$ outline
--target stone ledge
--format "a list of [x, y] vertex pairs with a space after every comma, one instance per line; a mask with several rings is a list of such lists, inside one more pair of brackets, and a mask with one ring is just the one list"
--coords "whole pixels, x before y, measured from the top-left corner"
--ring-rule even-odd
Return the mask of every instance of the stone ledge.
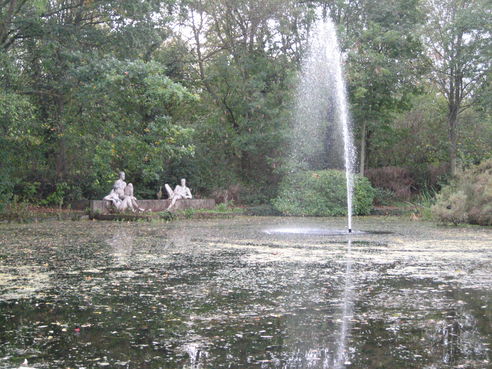
[[[171, 211], [190, 209], [211, 209], [215, 208], [215, 199], [183, 199], [181, 200], [177, 200]], [[137, 200], [138, 206], [146, 211], [158, 212], [165, 211], [170, 204], [172, 200]], [[109, 213], [111, 209], [111, 202], [104, 200], [90, 200], [90, 208], [91, 212], [98, 212], [102, 214]]]

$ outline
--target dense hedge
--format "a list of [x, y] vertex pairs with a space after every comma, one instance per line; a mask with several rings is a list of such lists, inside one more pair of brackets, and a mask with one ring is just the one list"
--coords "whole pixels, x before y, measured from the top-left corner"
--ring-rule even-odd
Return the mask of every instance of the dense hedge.
[[431, 207], [432, 214], [439, 220], [445, 223], [455, 223], [453, 224], [466, 223], [484, 225], [492, 225], [492, 158], [460, 174], [453, 183], [443, 188], [441, 192], [437, 197], [436, 204]]
[[[315, 171], [299, 172], [285, 178], [281, 184], [279, 194], [277, 198], [272, 201], [275, 208], [285, 215], [304, 216], [339, 216], [347, 214], [346, 195], [346, 180], [344, 171], [334, 170], [324, 170], [320, 171]], [[371, 211], [374, 194], [374, 190], [367, 178], [356, 175], [354, 197], [354, 214], [359, 215], [367, 215]]]

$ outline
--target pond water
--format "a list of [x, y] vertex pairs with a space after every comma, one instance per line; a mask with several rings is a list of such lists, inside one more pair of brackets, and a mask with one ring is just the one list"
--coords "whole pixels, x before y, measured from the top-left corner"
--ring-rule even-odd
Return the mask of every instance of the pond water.
[[[450, 228], [396, 218], [373, 217], [355, 219], [357, 232], [349, 236], [341, 232], [328, 232], [344, 228], [344, 219], [318, 219], [239, 217], [225, 220], [180, 221], [169, 223], [53, 222], [24, 225], [0, 224], [0, 368], [17, 368], [27, 359], [29, 367], [38, 368], [383, 368], [393, 369], [491, 368], [492, 320], [492, 228]], [[328, 230], [324, 232], [274, 232], [291, 228]]]

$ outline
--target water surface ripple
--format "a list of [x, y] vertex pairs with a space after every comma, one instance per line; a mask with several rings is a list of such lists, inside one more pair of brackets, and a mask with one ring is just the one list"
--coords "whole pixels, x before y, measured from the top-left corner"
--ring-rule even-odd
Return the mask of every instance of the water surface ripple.
[[289, 234], [264, 233], [265, 229], [295, 228], [344, 230], [344, 219], [322, 219], [239, 217], [227, 220], [150, 223], [58, 222], [23, 225], [0, 224], [0, 368], [17, 368], [27, 359], [29, 367], [40, 368], [353, 368], [435, 369], [459, 368], [490, 369], [490, 349], [492, 333], [492, 228], [449, 228], [394, 218], [358, 218], [356, 226], [376, 233], [356, 233], [350, 236], [335, 233]]

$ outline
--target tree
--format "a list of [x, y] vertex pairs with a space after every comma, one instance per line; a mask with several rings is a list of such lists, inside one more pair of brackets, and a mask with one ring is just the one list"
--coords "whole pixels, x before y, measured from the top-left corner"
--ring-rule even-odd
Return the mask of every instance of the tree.
[[196, 102], [197, 98], [179, 83], [174, 82], [165, 75], [165, 68], [158, 62], [130, 61], [122, 61], [112, 58], [96, 60], [88, 65], [79, 67], [71, 73], [77, 76], [79, 86], [74, 92], [74, 101], [67, 110], [71, 123], [66, 133], [71, 146], [70, 161], [72, 168], [69, 173], [90, 193], [100, 194], [108, 184], [114, 176], [112, 168], [126, 171], [133, 182], [141, 185], [140, 194], [154, 195], [156, 187], [164, 180], [162, 174], [172, 161], [193, 155], [194, 149], [191, 141], [192, 129], [182, 127], [174, 118], [183, 105]]
[[[189, 91], [166, 76], [166, 68], [163, 64], [152, 62], [153, 55], [170, 33], [169, 26], [175, 0], [150, 0], [136, 2], [132, 0], [41, 0], [32, 1], [6, 0], [0, 10], [0, 35], [3, 48], [9, 61], [2, 64], [2, 85], [0, 91], [0, 113], [2, 117], [2, 157], [17, 158], [15, 166], [10, 160], [7, 165], [15, 170], [16, 183], [39, 181], [44, 196], [52, 191], [56, 183], [67, 182], [75, 196], [98, 196], [107, 189], [109, 178], [117, 169], [128, 169], [140, 191], [153, 186], [169, 160], [192, 154], [193, 148], [190, 142], [191, 130], [183, 128], [177, 118], [183, 105], [197, 99]], [[38, 143], [33, 151], [33, 142]]]
[[423, 49], [420, 39], [420, 28], [424, 19], [419, 0], [382, 0], [320, 0], [310, 2], [319, 6], [336, 22], [342, 51], [346, 56], [346, 65], [347, 85], [356, 135], [359, 140], [359, 169], [361, 176], [368, 165], [378, 165], [371, 156], [371, 152], [386, 144], [385, 138], [392, 129], [392, 123], [396, 114], [409, 108], [411, 97], [419, 91], [419, 81], [424, 72], [424, 58]]
[[197, 129], [206, 136], [201, 142], [207, 146], [207, 158], [216, 163], [215, 167], [231, 171], [227, 175], [214, 177], [226, 178], [228, 183], [211, 183], [212, 186], [226, 186], [235, 182], [272, 189], [279, 177], [272, 174], [283, 156], [284, 131], [288, 128], [290, 94], [293, 89], [291, 83], [300, 55], [299, 50], [304, 30], [298, 25], [302, 20], [300, 6], [290, 1], [271, 0], [261, 3], [250, 0], [219, 0], [214, 2], [196, 1], [191, 3], [185, 23], [191, 32], [190, 49], [196, 62], [195, 84], [203, 88], [203, 124]]
[[487, 82], [487, 75], [490, 76], [492, 41], [492, 8], [490, 0], [428, 0], [426, 4], [429, 16], [426, 31], [425, 42], [427, 46], [432, 69], [430, 76], [433, 81], [447, 100], [448, 110], [447, 118], [448, 129], [450, 173], [453, 177], [456, 173], [458, 150], [458, 129], [460, 114], [474, 103], [479, 92]]
[[32, 124], [34, 117], [34, 107], [26, 96], [19, 93], [19, 87], [23, 85], [13, 60], [5, 55], [1, 55], [0, 58], [0, 208], [11, 198], [14, 192], [14, 188], [18, 183], [20, 178], [24, 175], [23, 169], [27, 167], [26, 163], [30, 161], [34, 162], [37, 150], [40, 142], [37, 136], [39, 132]]
[[369, 154], [372, 146], [386, 144], [379, 139], [385, 137], [384, 132], [391, 130], [391, 123], [396, 113], [409, 108], [410, 97], [418, 91], [419, 78], [423, 73], [423, 61], [422, 46], [420, 42], [418, 29], [422, 18], [418, 5], [418, 1], [371, 1], [365, 2], [361, 22], [358, 29], [353, 29], [353, 33], [349, 35], [348, 82], [354, 119], [357, 124], [358, 132], [360, 139], [360, 174], [364, 175], [364, 169], [371, 159]]

